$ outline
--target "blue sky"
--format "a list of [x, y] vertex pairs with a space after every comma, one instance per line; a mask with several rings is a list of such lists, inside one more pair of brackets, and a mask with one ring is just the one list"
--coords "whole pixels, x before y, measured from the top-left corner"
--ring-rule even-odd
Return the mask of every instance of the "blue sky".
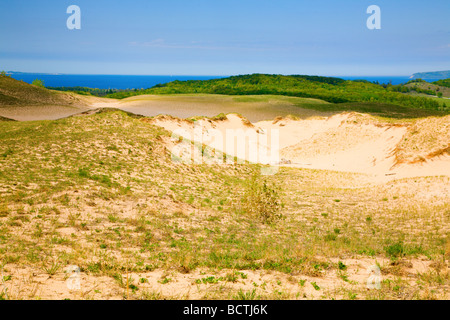
[[[417, 0], [280, 0], [276, 1], [256, 0], [131, 0], [127, 1], [103, 0], [42, 0], [38, 1], [20, 0], [1, 0], [0, 5], [0, 70], [32, 72], [92, 74], [205, 75], [226, 75], [256, 73], [335, 75], [409, 75], [416, 72], [450, 70], [450, 0]], [[374, 4], [381, 8], [381, 30], [370, 30], [366, 27], [367, 7]], [[67, 7], [74, 4], [81, 8], [81, 30], [67, 30]]]

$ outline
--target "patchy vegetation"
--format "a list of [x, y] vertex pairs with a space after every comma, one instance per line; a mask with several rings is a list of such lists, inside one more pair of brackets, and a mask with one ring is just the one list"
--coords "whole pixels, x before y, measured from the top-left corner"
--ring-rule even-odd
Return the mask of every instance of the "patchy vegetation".
[[365, 102], [375, 102], [420, 109], [441, 110], [441, 105], [434, 101], [423, 97], [414, 97], [402, 94], [392, 86], [385, 87], [364, 81], [348, 81], [338, 78], [296, 75], [289, 76], [258, 74], [243, 75], [220, 79], [188, 81], [175, 81], [165, 84], [158, 85], [150, 89], [116, 93], [108, 96], [108, 97], [121, 99], [137, 95], [148, 94], [175, 94], [198, 93], [240, 95], [280, 95], [320, 99], [332, 103]]
[[6, 107], [40, 106], [45, 105], [72, 106], [76, 105], [85, 106], [86, 104], [73, 95], [49, 90], [45, 88], [43, 82], [36, 79], [33, 86], [22, 81], [19, 81], [7, 76], [0, 76], [0, 109]]
[[[292, 168], [281, 168], [277, 174], [263, 178], [253, 176], [262, 166], [245, 164], [213, 165], [187, 165], [173, 162], [166, 147], [170, 133], [147, 122], [145, 118], [132, 117], [121, 111], [107, 110], [93, 114], [52, 121], [0, 122], [0, 269], [2, 273], [0, 284], [0, 299], [313, 299], [448, 299], [450, 282], [449, 265], [449, 177], [428, 177], [397, 180], [385, 184], [373, 183], [363, 174]], [[383, 276], [381, 290], [366, 290], [367, 267], [379, 263]], [[81, 270], [81, 291], [71, 291], [66, 286], [65, 268], [76, 264]]]
[[439, 80], [432, 83], [439, 86], [441, 86], [445, 87], [450, 88], [450, 79], [442, 79], [444, 80]]

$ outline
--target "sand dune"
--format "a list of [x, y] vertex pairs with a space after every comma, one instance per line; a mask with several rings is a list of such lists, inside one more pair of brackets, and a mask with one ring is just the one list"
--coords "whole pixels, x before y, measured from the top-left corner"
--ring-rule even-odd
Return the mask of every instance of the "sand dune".
[[89, 110], [90, 109], [85, 107], [67, 106], [47, 106], [26, 106], [16, 107], [2, 108], [0, 111], [1, 116], [19, 121], [25, 121], [48, 120], [55, 120], [67, 117], [76, 114]]
[[[266, 164], [350, 172], [365, 173], [382, 180], [418, 176], [441, 175], [450, 175], [450, 157], [445, 153], [418, 163], [397, 163], [396, 152], [400, 143], [409, 130], [409, 125], [380, 124], [374, 121], [370, 123], [361, 119], [362, 115], [354, 113], [345, 113], [328, 117], [304, 120], [295, 120], [287, 118], [278, 118], [273, 121], [264, 121], [253, 123], [235, 114], [229, 114], [225, 120], [218, 120], [203, 119], [195, 122], [168, 117], [156, 117], [151, 122], [187, 139], [202, 143], [222, 152], [230, 154], [230, 150], [234, 150], [233, 156], [253, 162]], [[234, 147], [229, 148], [230, 142], [225, 140], [230, 136], [230, 132], [235, 134]], [[185, 150], [184, 155], [190, 157], [190, 145], [185, 145], [189, 150]], [[279, 139], [272, 140], [270, 136], [279, 136]], [[254, 155], [256, 149], [260, 154]], [[239, 144], [238, 139], [243, 140]], [[449, 120], [443, 119], [445, 123]]]
[[[44, 105], [5, 105], [0, 107], [0, 116], [10, 117], [20, 121], [41, 120], [53, 120], [77, 114], [90, 109], [107, 108], [114, 108], [140, 115], [151, 117], [168, 114], [181, 118], [185, 118], [201, 116], [213, 117], [221, 113], [227, 113], [238, 112], [251, 121], [258, 121], [272, 119], [278, 116], [294, 115], [301, 118], [306, 118], [314, 116], [330, 116], [337, 112], [324, 112], [300, 107], [304, 104], [326, 104], [326, 102], [315, 99], [276, 96], [272, 97], [236, 97], [220, 95], [198, 95], [152, 96], [148, 95], [133, 97], [121, 100], [78, 95], [68, 92], [65, 96], [74, 98], [74, 103], [69, 106], [61, 104], [57, 106], [52, 104]], [[246, 102], [245, 98], [251, 100]]]
[[[184, 95], [153, 96], [147, 95], [118, 100], [51, 91], [26, 84], [7, 78], [2, 78], [4, 98], [0, 110], [0, 117], [21, 121], [40, 120], [51, 120], [96, 112], [104, 108], [116, 108], [135, 114], [154, 117], [151, 122], [187, 139], [209, 146], [205, 160], [203, 148], [193, 149], [186, 141], [182, 144], [174, 138], [169, 147], [178, 149], [178, 156], [182, 159], [211, 162], [223, 162], [225, 154], [255, 163], [362, 173], [369, 174], [379, 179], [434, 175], [449, 175], [450, 170], [450, 117], [429, 117], [399, 124], [384, 123], [368, 115], [355, 113], [322, 112], [306, 108], [312, 104], [328, 104], [322, 100], [291, 97], [269, 96]], [[210, 119], [206, 118], [196, 121], [180, 120], [189, 117], [214, 117], [221, 113], [228, 113], [227, 117]], [[172, 115], [160, 117], [161, 113]], [[238, 111], [241, 115], [231, 113]]]
[[243, 97], [239, 96], [215, 95], [211, 94], [205, 95], [200, 94], [192, 95], [181, 95], [154, 96], [156, 95], [144, 95], [121, 100], [115, 107], [130, 112], [147, 116], [155, 116], [163, 114], [169, 114], [176, 117], [185, 118], [197, 116], [202, 116], [213, 117], [221, 113], [229, 113], [238, 112], [251, 121], [254, 122], [273, 119], [278, 116], [294, 115], [298, 117], [305, 118], [317, 115], [324, 116], [331, 116], [334, 112], [322, 112], [315, 110], [300, 107], [304, 104], [328, 104], [327, 102], [317, 99], [277, 96], [247, 96]]

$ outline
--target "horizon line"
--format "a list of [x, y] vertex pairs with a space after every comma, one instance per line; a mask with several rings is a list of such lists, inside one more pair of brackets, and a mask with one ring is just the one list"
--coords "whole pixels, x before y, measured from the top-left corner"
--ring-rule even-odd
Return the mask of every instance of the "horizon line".
[[120, 74], [88, 73], [58, 73], [36, 72], [14, 71], [4, 71], [7, 73], [37, 74], [48, 75], [74, 75], [97, 76], [163, 76], [170, 77], [187, 76], [210, 77], [228, 77], [246, 75], [262, 74], [263, 75], [277, 75], [288, 76], [301, 75], [310, 76], [333, 77], [411, 77], [415, 74], [405, 75], [392, 74], [388, 75], [369, 75], [367, 74], [363, 75], [359, 74], [335, 75], [304, 74], [296, 73], [289, 74], [281, 73], [264, 73], [258, 72], [250, 73], [230, 74], [224, 75], [226, 74]]

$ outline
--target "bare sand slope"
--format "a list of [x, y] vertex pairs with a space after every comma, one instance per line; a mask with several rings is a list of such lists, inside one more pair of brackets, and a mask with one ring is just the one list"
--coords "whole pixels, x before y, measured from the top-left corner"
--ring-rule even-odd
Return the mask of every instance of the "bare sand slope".
[[205, 95], [200, 94], [190, 95], [178, 94], [180, 95], [145, 95], [132, 97], [121, 100], [113, 101], [108, 107], [118, 108], [125, 111], [137, 114], [151, 117], [166, 114], [181, 118], [186, 118], [200, 116], [213, 117], [221, 113], [229, 113], [238, 112], [248, 119], [253, 122], [270, 119], [280, 116], [294, 115], [298, 117], [305, 118], [317, 115], [324, 116], [330, 116], [336, 112], [321, 112], [316, 110], [298, 107], [304, 104], [329, 104], [323, 100], [293, 97], [271, 96], [250, 96], [242, 97], [238, 96], [216, 95], [211, 94]]
[[100, 98], [91, 96], [85, 96], [72, 93], [62, 93], [56, 92], [61, 99], [67, 99], [60, 103], [21, 104], [15, 105], [0, 105], [0, 116], [20, 121], [54, 120], [55, 120], [83, 113], [90, 110], [107, 107], [115, 107], [117, 104], [115, 99]]
[[[273, 121], [261, 121], [252, 124], [246, 119], [234, 114], [227, 115], [226, 119], [217, 120], [205, 119], [194, 122], [165, 116], [154, 118], [151, 122], [174, 133], [172, 149], [182, 141], [174, 136], [180, 136], [191, 141], [196, 141], [215, 149], [232, 155], [251, 162], [276, 165], [350, 172], [365, 173], [381, 180], [419, 176], [450, 175], [450, 157], [448, 152], [441, 152], [430, 158], [417, 162], [412, 161], [406, 162], [399, 161], [398, 154], [400, 145], [411, 130], [420, 130], [416, 126], [382, 123], [368, 120], [366, 116], [355, 113], [344, 113], [328, 117], [304, 120], [296, 120], [288, 118], [277, 118]], [[198, 157], [199, 153], [193, 155], [191, 146], [185, 144], [183, 151], [177, 150], [185, 159]], [[450, 118], [444, 117], [434, 129], [439, 132], [439, 126], [447, 126]], [[416, 145], [410, 147], [410, 153], [417, 149]], [[219, 155], [214, 161], [224, 161]], [[202, 157], [203, 161], [207, 162], [212, 160]], [[230, 146], [230, 136], [234, 139]]]
[[0, 116], [1, 116], [19, 121], [52, 120], [55, 120], [67, 117], [76, 114], [89, 110], [90, 109], [85, 107], [67, 106], [51, 106], [48, 105], [44, 106], [28, 106], [12, 107], [4, 108], [0, 109]]
[[353, 116], [346, 114], [327, 119], [325, 123], [330, 122], [334, 124], [312, 132], [310, 137], [306, 139], [299, 138], [296, 144], [286, 147], [281, 150], [281, 155], [285, 158], [290, 160], [294, 166], [311, 167], [317, 169], [330, 169], [340, 171], [345, 171], [365, 173], [374, 173], [389, 172], [391, 167], [395, 164], [394, 150], [408, 129], [406, 127], [386, 126], [377, 126], [373, 124], [367, 124], [349, 121]]
[[140, 115], [151, 117], [166, 114], [181, 118], [185, 118], [201, 116], [213, 117], [221, 113], [227, 113], [238, 112], [251, 121], [258, 121], [272, 119], [278, 116], [293, 115], [297, 117], [304, 118], [315, 116], [331, 116], [337, 112], [324, 112], [300, 107], [306, 105], [329, 104], [324, 101], [316, 99], [278, 96], [250, 96], [204, 95], [200, 94], [192, 95], [145, 95], [132, 97], [121, 100], [79, 95], [74, 93], [57, 93], [61, 96], [68, 99], [71, 104], [45, 104], [37, 105], [33, 104], [11, 105], [5, 105], [0, 107], [0, 116], [11, 118], [21, 121], [44, 120], [52, 120], [62, 118], [80, 113], [90, 109], [107, 108], [114, 108]]

